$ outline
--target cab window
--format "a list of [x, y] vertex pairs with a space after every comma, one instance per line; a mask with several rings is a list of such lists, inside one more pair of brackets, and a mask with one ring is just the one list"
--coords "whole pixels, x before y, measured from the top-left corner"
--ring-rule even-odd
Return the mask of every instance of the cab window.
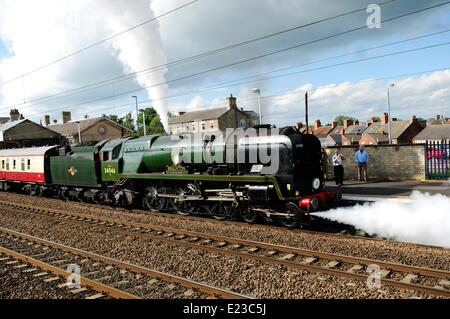
[[122, 144], [121, 144], [117, 145], [117, 146], [113, 148], [112, 153], [112, 160], [114, 160], [118, 158], [119, 156]]
[[104, 153], [103, 151], [103, 161], [109, 161], [110, 160], [109, 157], [109, 152], [105, 151]]

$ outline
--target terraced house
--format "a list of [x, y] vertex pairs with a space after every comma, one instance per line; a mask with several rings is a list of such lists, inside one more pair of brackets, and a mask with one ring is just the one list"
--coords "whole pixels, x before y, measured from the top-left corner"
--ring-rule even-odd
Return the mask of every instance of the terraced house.
[[184, 133], [188, 132], [192, 133], [225, 130], [228, 128], [247, 128], [259, 124], [259, 114], [252, 111], [246, 111], [242, 108], [237, 108], [236, 98], [231, 95], [227, 100], [227, 105], [226, 107], [187, 112], [179, 112], [178, 116], [169, 119], [169, 134]]

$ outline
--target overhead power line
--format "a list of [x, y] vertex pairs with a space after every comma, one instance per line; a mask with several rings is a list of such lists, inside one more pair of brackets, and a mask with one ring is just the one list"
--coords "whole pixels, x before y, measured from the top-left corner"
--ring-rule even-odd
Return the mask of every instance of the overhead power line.
[[[195, 60], [242, 46], [290, 32], [304, 28], [327, 21], [339, 18], [344, 16], [353, 14], [367, 9], [366, 7], [343, 13], [304, 24], [287, 29], [248, 40], [240, 42], [227, 46], [188, 57], [177, 60], [167, 63], [155, 66], [120, 76], [104, 80], [87, 85], [48, 96], [37, 98], [18, 105], [26, 104], [40, 100], [63, 95], [68, 93], [75, 92], [74, 94], [78, 93], [82, 90], [94, 88], [97, 86], [98, 88], [129, 79], [137, 75], [141, 75], [145, 73], [153, 72], [161, 69]], [[396, 1], [398, 0], [389, 0], [378, 3], [379, 6]]]
[[[127, 91], [117, 94], [99, 98], [80, 103], [74, 104], [65, 107], [67, 108], [84, 105], [89, 103], [93, 103], [98, 102], [104, 100], [112, 99], [120, 96], [134, 93], [151, 88], [188, 79], [197, 76], [213, 72], [219, 70], [238, 65], [283, 52], [308, 45], [340, 36], [346, 34], [360, 30], [364, 29], [368, 26], [366, 25], [348, 30], [341, 32], [328, 36], [310, 41], [286, 48], [274, 51], [264, 54], [243, 60], [224, 65], [181, 77], [174, 79], [154, 84], [137, 89]], [[447, 2], [417, 10], [391, 18], [381, 21], [381, 23], [385, 23], [389, 22], [415, 14], [427, 11], [428, 10], [437, 8], [450, 3], [448, 0]]]
[[[378, 59], [386, 57], [408, 53], [415, 52], [421, 50], [429, 49], [438, 47], [450, 44], [450, 42], [441, 43], [428, 46], [400, 51], [390, 53], [376, 56], [338, 63], [333, 64], [314, 68], [310, 69], [304, 70], [268, 77], [237, 83], [232, 86], [241, 85], [246, 83], [253, 82], [263, 81], [276, 78], [288, 76], [320, 70], [341, 66], [360, 62]], [[74, 107], [81, 106], [92, 102], [90, 100], [89, 102], [85, 102], [63, 107], [61, 108], [52, 110], [52, 111], [61, 110]], [[171, 98], [174, 96], [170, 96], [162, 97], [157, 99], [153, 99], [153, 101], [158, 100]], [[42, 115], [45, 113], [34, 113], [27, 115], [30, 116]], [[215, 87], [210, 89], [217, 89], [223, 87]], [[135, 91], [129, 92], [127, 94], [134, 92]], [[112, 109], [116, 107], [111, 107]], [[228, 87], [228, 85], [224, 87]]]
[[[333, 87], [319, 87], [312, 89], [308, 89], [309, 93], [324, 89], [331, 90], [340, 88], [346, 86], [360, 85], [362, 83], [366, 83], [382, 81], [411, 76], [424, 74], [441, 71], [448, 70], [450, 66], [446, 67], [426, 70], [408, 73], [396, 74], [378, 78], [363, 80], [356, 82], [351, 82], [343, 83], [337, 86]], [[306, 92], [304, 91], [291, 92], [286, 92], [263, 96], [261, 98], [265, 99], [269, 99], [284, 96], [304, 94]], [[124, 104], [114, 107], [110, 107], [102, 109], [97, 109], [99, 112], [111, 109], [125, 108], [132, 104]], [[241, 98], [240, 101], [248, 102], [249, 101], [257, 101], [258, 97], [253, 97], [253, 94], [252, 97], [245, 98]], [[226, 104], [222, 102], [223, 103], [218, 103], [205, 105], [199, 107], [222, 106], [226, 106]], [[25, 136], [29, 136], [29, 134], [18, 134], [14, 137]], [[151, 102], [151, 100], [143, 100], [137, 102], [140, 103]], [[77, 112], [74, 114], [80, 114], [83, 112]]]

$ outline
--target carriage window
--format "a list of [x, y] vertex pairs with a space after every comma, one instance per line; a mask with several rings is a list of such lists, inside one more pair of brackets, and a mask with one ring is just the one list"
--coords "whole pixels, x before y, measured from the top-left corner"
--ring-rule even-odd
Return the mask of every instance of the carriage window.
[[5, 168], [5, 160], [2, 160], [2, 170], [6, 169]]
[[13, 170], [17, 169], [16, 168], [16, 160], [13, 160]]
[[29, 158], [27, 161], [27, 170], [30, 170], [31, 168], [31, 161]]
[[6, 159], [6, 170], [9, 171], [9, 159], [10, 158]]
[[25, 160], [23, 157], [21, 160], [21, 171], [25, 171]]

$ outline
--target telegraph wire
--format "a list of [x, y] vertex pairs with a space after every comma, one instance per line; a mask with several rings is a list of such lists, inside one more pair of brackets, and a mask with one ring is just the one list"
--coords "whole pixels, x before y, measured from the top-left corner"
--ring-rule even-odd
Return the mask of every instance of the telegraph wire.
[[[209, 51], [196, 55], [153, 67], [130, 73], [117, 77], [101, 81], [77, 88], [69, 90], [52, 95], [38, 98], [28, 102], [33, 102], [39, 100], [46, 99], [50, 97], [54, 97], [68, 93], [85, 89], [96, 88], [95, 86], [102, 87], [110, 84], [108, 82], [120, 82], [131, 78], [139, 74], [157, 70], [168, 67], [195, 60], [196, 59], [219, 53], [231, 49], [266, 39], [286, 33], [303, 28], [334, 19], [355, 13], [366, 9], [366, 7], [340, 14], [294, 27], [273, 33], [256, 38], [241, 42], [217, 49]], [[377, 4], [381, 6], [385, 4], [397, 1], [398, 0], [389, 0]], [[75, 94], [80, 92], [76, 92]]]

